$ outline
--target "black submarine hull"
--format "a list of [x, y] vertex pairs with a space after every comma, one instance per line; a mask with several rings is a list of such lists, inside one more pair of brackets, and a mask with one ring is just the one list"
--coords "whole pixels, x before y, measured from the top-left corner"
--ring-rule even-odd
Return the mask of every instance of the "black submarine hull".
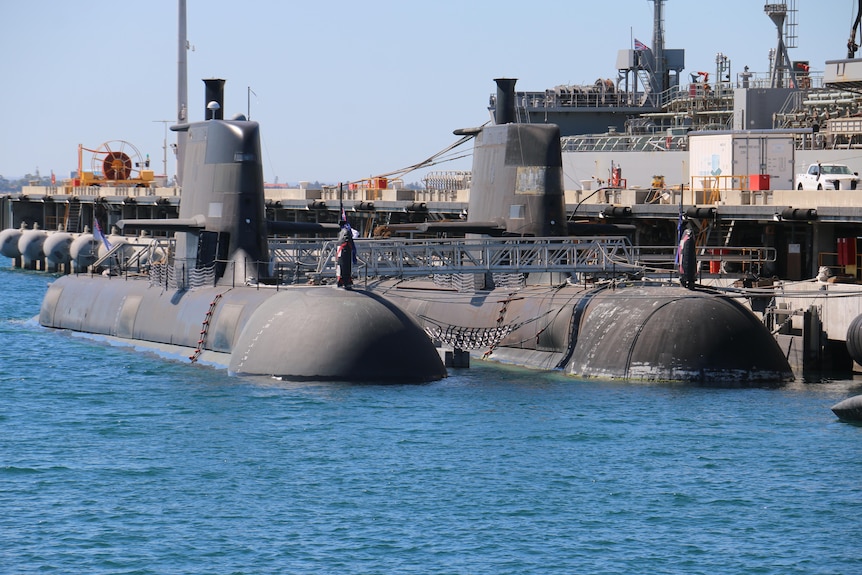
[[234, 374], [274, 376], [294, 380], [332, 380], [388, 382], [423, 382], [446, 377], [446, 370], [435, 347], [414, 320], [395, 306], [371, 294], [320, 287], [292, 287], [279, 289], [247, 286], [198, 288], [184, 291], [166, 291], [144, 280], [97, 276], [64, 276], [50, 286], [42, 303], [39, 320], [43, 326], [105, 336], [136, 345], [142, 345], [173, 354], [180, 353], [227, 369]]
[[685, 289], [677, 285], [646, 282], [625, 282], [599, 287], [587, 287], [568, 284], [560, 286], [528, 286], [517, 291], [497, 289], [467, 294], [436, 288], [429, 282], [389, 282], [370, 283], [369, 287], [416, 316], [427, 331], [445, 345], [466, 350], [482, 358], [536, 369], [559, 370], [576, 377], [649, 382], [665, 381], [726, 385], [778, 383], [793, 380], [793, 372], [778, 345], [752, 312], [738, 302], [713, 291]]

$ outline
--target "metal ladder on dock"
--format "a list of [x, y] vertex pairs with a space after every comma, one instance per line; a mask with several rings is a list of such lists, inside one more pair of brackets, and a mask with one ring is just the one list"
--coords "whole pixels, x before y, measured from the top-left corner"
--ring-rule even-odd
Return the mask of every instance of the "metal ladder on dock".
[[66, 232], [77, 233], [81, 231], [80, 225], [81, 215], [81, 202], [74, 199], [69, 201], [66, 207], [66, 210], [64, 222], [64, 228]]

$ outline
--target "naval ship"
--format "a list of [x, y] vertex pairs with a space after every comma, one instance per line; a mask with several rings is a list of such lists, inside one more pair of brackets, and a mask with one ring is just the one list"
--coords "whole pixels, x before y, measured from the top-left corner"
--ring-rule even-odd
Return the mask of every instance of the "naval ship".
[[[747, 68], [733, 73], [731, 59], [719, 51], [713, 65], [685, 75], [685, 50], [665, 48], [664, 0], [649, 0], [654, 4], [652, 42], [617, 51], [616, 78], [601, 78], [591, 85], [561, 85], [541, 91], [518, 91], [516, 95], [516, 121], [560, 125], [566, 189], [588, 189], [607, 184], [624, 187], [645, 188], [684, 184], [700, 174], [689, 162], [689, 134], [705, 131], [781, 131], [792, 136], [797, 171], [817, 162], [846, 164], [855, 172], [862, 171], [862, 155], [856, 152], [862, 144], [862, 95], [846, 86], [827, 85], [820, 63], [790, 59], [789, 50], [796, 47], [796, 2], [764, 3], [763, 12], [774, 24], [778, 41], [770, 53], [767, 72], [754, 72]], [[496, 95], [491, 95], [489, 109], [493, 115]], [[786, 184], [776, 182], [772, 190]]]

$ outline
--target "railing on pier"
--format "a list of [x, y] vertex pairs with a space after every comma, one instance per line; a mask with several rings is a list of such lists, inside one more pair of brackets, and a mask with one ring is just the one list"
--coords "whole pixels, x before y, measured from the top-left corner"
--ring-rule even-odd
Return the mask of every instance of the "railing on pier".
[[[697, 264], [705, 269], [697, 271], [707, 271], [712, 274], [733, 273], [759, 273], [768, 264], [775, 264], [777, 257], [777, 250], [772, 247], [753, 247], [705, 246], [697, 245]], [[636, 256], [635, 263], [646, 273], [658, 274], [672, 272], [677, 269], [676, 246], [642, 246], [634, 250]]]

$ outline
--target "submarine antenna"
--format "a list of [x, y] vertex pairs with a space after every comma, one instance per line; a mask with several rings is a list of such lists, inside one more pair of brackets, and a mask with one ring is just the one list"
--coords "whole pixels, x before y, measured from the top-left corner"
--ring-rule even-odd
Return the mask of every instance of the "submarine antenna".
[[250, 86], [248, 86], [247, 89], [247, 120], [251, 120], [250, 109], [251, 101], [251, 97], [252, 93], [257, 98], [257, 94], [252, 90]]

